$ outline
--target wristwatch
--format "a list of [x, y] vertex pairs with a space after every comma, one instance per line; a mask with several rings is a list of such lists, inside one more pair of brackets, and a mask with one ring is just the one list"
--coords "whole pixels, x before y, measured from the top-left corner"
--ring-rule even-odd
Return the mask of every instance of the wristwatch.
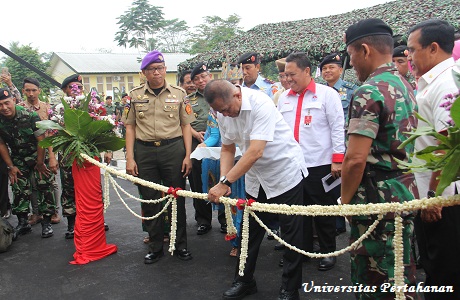
[[225, 184], [226, 185], [230, 187], [231, 185], [231, 184], [228, 180], [226, 176], [221, 176], [223, 177], [220, 177], [219, 183]]
[[431, 190], [428, 190], [427, 195], [428, 198], [432, 198], [436, 196], [436, 195], [435, 191]]
[[11, 170], [14, 166], [15, 165], [11, 166], [7, 166], [7, 168], [6, 166], [7, 170]]

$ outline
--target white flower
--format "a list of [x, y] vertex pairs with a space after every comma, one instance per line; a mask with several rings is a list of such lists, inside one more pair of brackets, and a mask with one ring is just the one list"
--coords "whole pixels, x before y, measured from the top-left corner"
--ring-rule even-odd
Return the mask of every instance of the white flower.
[[80, 96], [76, 96], [75, 99], [80, 101], [85, 99], [85, 96], [83, 95], [78, 95]]

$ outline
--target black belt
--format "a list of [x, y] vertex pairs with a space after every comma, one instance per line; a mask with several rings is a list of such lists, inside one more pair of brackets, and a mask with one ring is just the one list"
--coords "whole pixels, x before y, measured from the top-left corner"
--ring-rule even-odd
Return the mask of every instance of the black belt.
[[181, 137], [183, 136], [179, 136], [174, 138], [161, 140], [159, 141], [145, 141], [138, 139], [135, 141], [145, 146], [149, 146], [158, 147], [166, 145], [171, 144], [183, 138]]
[[363, 176], [363, 180], [365, 177], [372, 178], [376, 181], [383, 181], [401, 176], [408, 172], [408, 170], [406, 169], [392, 170], [386, 170], [369, 167], [371, 168], [366, 168], [364, 173]]

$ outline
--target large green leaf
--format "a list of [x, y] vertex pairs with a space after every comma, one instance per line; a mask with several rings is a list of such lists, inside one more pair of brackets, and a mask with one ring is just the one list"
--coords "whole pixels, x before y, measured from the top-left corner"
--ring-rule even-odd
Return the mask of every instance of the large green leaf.
[[453, 104], [450, 111], [451, 117], [457, 127], [459, 127], [460, 125], [460, 97], [456, 99]]
[[98, 136], [103, 133], [110, 132], [113, 128], [114, 127], [109, 121], [105, 120], [94, 120], [86, 126], [79, 131], [79, 134], [84, 135], [88, 137]]
[[443, 169], [441, 174], [439, 183], [436, 190], [436, 194], [437, 196], [441, 195], [445, 188], [449, 186], [452, 182], [456, 181], [457, 175], [459, 171], [460, 167], [460, 151], [459, 149], [455, 149], [450, 157], [449, 161], [448, 162]]
[[76, 109], [68, 109], [64, 111], [64, 116], [65, 130], [70, 134], [75, 136], [78, 135], [79, 130], [87, 125], [93, 121], [92, 117], [90, 116], [88, 112]]
[[57, 123], [53, 121], [49, 120], [42, 120], [44, 121], [40, 121], [36, 122], [36, 124], [39, 129], [50, 130], [63, 130], [64, 128]]
[[105, 136], [99, 140], [94, 143], [94, 144], [100, 151], [100, 152], [108, 150], [115, 151], [120, 149], [124, 147], [125, 145], [125, 140], [114, 135], [110, 136]]

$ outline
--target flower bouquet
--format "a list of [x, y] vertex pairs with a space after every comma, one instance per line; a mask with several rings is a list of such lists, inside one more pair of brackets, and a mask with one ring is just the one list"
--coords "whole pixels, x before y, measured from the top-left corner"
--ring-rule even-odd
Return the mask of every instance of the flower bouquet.
[[[436, 190], [436, 196], [439, 196], [451, 183], [460, 179], [460, 86], [460, 73], [453, 71], [453, 76], [456, 84], [459, 89], [459, 92], [447, 95], [443, 98], [447, 100], [440, 106], [451, 112], [450, 113], [451, 120], [446, 123], [446, 128], [445, 135], [436, 131], [434, 125], [430, 123], [415, 112], [417, 118], [429, 124], [427, 127], [421, 127], [409, 133], [412, 136], [399, 146], [402, 148], [408, 143], [412, 143], [420, 136], [433, 136], [439, 143], [435, 146], [429, 146], [412, 154], [412, 161], [408, 162], [398, 161], [399, 164], [405, 168], [409, 168], [412, 172], [423, 172], [428, 170], [435, 171], [441, 171], [439, 179], [439, 183]], [[460, 61], [456, 64], [460, 66]]]

